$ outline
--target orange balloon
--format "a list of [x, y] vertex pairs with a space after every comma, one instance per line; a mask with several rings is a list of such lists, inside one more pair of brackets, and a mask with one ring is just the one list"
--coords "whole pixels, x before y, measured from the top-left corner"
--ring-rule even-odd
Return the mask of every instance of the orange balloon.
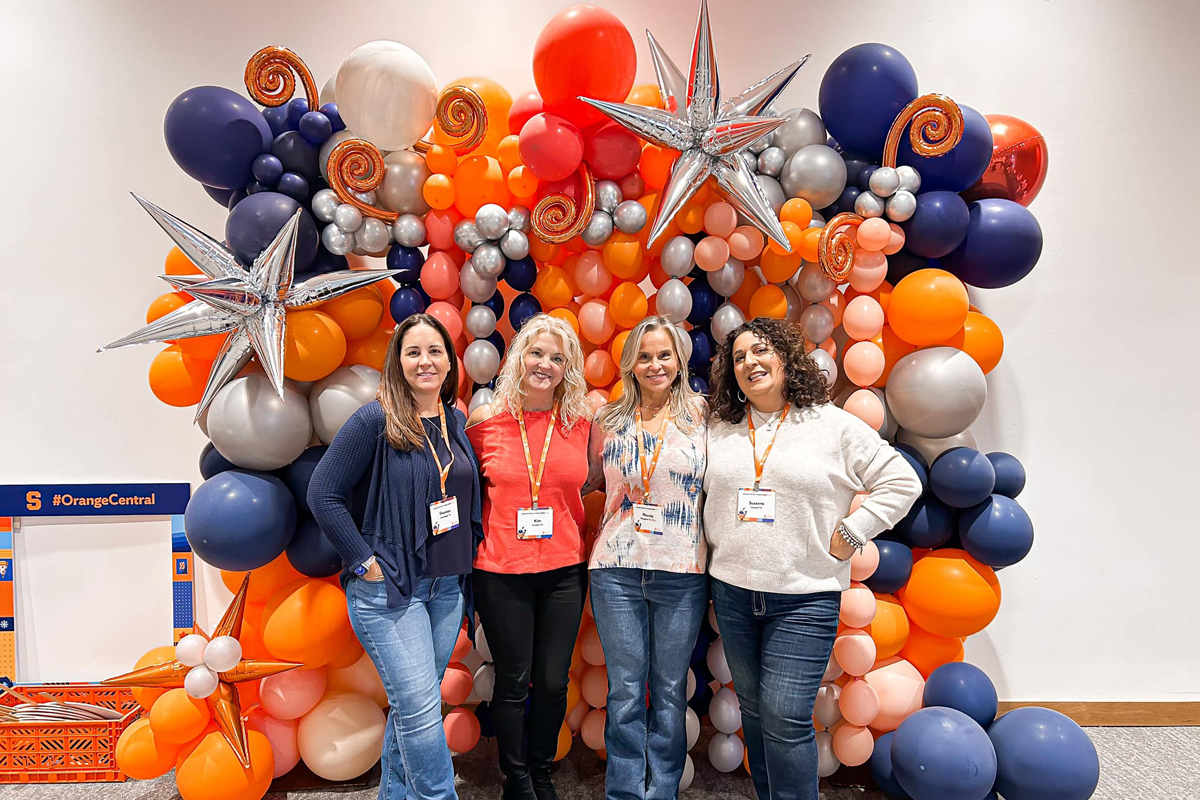
[[440, 691], [443, 702], [448, 705], [453, 706], [461, 705], [469, 697], [473, 687], [473, 679], [472, 674], [464, 665], [457, 663], [450, 663], [442, 678]]
[[165, 260], [164, 270], [166, 275], [192, 275], [199, 274], [203, 271], [185, 255], [179, 247], [172, 247]]
[[361, 339], [372, 333], [379, 325], [384, 313], [383, 297], [375, 286], [366, 286], [323, 303], [318, 309], [332, 318], [342, 330], [347, 340], [351, 341]]
[[175, 340], [174, 343], [178, 345], [185, 355], [204, 362], [210, 362], [215, 359], [228, 337], [228, 334], [213, 334], [204, 336]]
[[[265, 565], [249, 572], [250, 580], [247, 593], [247, 602], [253, 604], [264, 604], [282, 587], [302, 579], [306, 577], [294, 569], [284, 553]], [[220, 573], [223, 584], [233, 593], [237, 593], [247, 573], [221, 570]]]
[[929, 632], [942, 637], [960, 637], [972, 635], [984, 629], [998, 613], [1001, 599], [1000, 587], [994, 571], [968, 555], [963, 549], [943, 548], [931, 552], [915, 563], [908, 583], [896, 593], [912, 621]]
[[627, 330], [621, 330], [613, 338], [609, 346], [609, 352], [615, 363], [619, 365], [623, 353], [624, 347], [631, 331]]
[[[175, 660], [175, 648], [171, 646], [161, 646], [146, 652], [136, 663], [133, 669], [138, 670], [151, 666], [168, 663]], [[136, 687], [132, 689], [133, 698], [145, 711], [150, 711], [155, 703], [168, 690], [162, 689]]]
[[[496, 152], [500, 144], [510, 133], [508, 122], [508, 116], [513, 102], [510, 94], [499, 83], [487, 78], [476, 76], [471, 76], [452, 81], [446, 87], [463, 86], [475, 92], [484, 103], [487, 128], [483, 139], [474, 152], [489, 155]], [[462, 137], [451, 137], [435, 119], [433, 140], [439, 144], [459, 143], [463, 141]]]
[[[803, 198], [794, 198], [786, 201], [780, 209], [779, 217], [782, 222], [790, 222], [797, 226], [801, 231], [807, 228], [813, 217], [813, 210], [811, 204]], [[793, 248], [797, 244], [793, 242]], [[789, 235], [789, 240], [793, 238]]]
[[629, 104], [660, 109], [664, 108], [661, 94], [657, 85], [653, 84], [640, 84], [632, 87], [628, 96], [625, 102]]
[[178, 757], [179, 747], [157, 738], [152, 731], [148, 717], [135, 720], [120, 736], [115, 746], [115, 755], [118, 768], [132, 778], [139, 780], [149, 780], [162, 776], [174, 768]]
[[578, 336], [580, 329], [580, 324], [575, 312], [567, 308], [559, 307], [561, 308], [555, 308], [548, 312], [550, 316], [562, 319], [568, 323]]
[[760, 288], [766, 285], [764, 281], [755, 271], [747, 269], [742, 283], [738, 290], [729, 298], [748, 318], [754, 318], [750, 312], [750, 303], [752, 298]]
[[[803, 233], [805, 229], [793, 222], [787, 221], [783, 221], [781, 226], [791, 247], [791, 253], [797, 253], [803, 239]], [[790, 254], [780, 244], [772, 240], [768, 240], [767, 245], [767, 249], [780, 255]]]
[[358, 364], [365, 365], [382, 372], [388, 347], [395, 327], [377, 327], [371, 334], [363, 338], [347, 343], [346, 354], [341, 365], [345, 366]]
[[915, 351], [916, 347], [902, 340], [893, 332], [889, 326], [885, 325], [879, 334], [875, 337], [871, 341], [881, 348], [884, 354], [885, 364], [883, 372], [873, 385], [877, 387], [884, 387], [892, 369], [901, 358]]
[[[156, 298], [151, 303], [146, 314], [146, 322], [150, 323], [184, 306], [192, 300], [191, 296], [183, 292], [169, 292]], [[168, 265], [171, 259], [168, 258]]]
[[763, 275], [769, 283], [781, 284], [789, 280], [801, 267], [802, 260], [799, 253], [781, 254], [774, 249], [768, 248], [761, 253], [760, 268]]
[[924, 678], [928, 679], [932, 672], [943, 664], [964, 661], [964, 643], [960, 638], [935, 636], [914, 624], [910, 626], [909, 635], [904, 646], [898, 654], [914, 665]]
[[200, 401], [211, 370], [212, 362], [198, 359], [186, 354], [179, 345], [170, 345], [158, 354], [151, 363], [148, 379], [151, 390], [158, 399], [168, 405], [179, 407], [193, 406]]
[[323, 666], [334, 659], [353, 635], [348, 616], [345, 596], [341, 589], [321, 580], [305, 578], [282, 587], [268, 600], [263, 616], [263, 640], [269, 652], [277, 659], [302, 663], [309, 667]]
[[463, 707], [453, 709], [446, 714], [443, 723], [446, 744], [451, 751], [458, 753], [467, 753], [477, 744], [481, 734], [480, 724], [472, 709]]
[[253, 728], [247, 730], [246, 741], [251, 765], [249, 769], [242, 767], [235, 752], [220, 731], [214, 730], [208, 733], [193, 746], [182, 749], [176, 767], [176, 783], [179, 794], [186, 800], [260, 800], [270, 786], [274, 769], [274, 757], [271, 743], [264, 734]]
[[537, 192], [539, 185], [539, 179], [526, 166], [517, 166], [508, 173], [507, 184], [508, 188], [514, 197], [521, 198], [531, 198]]
[[749, 318], [765, 317], [777, 319], [785, 319], [787, 312], [787, 299], [783, 292], [777, 285], [766, 285], [755, 291], [749, 302]]
[[617, 367], [607, 350], [599, 349], [589, 355], [585, 361], [585, 377], [589, 385], [595, 387], [605, 387], [612, 383], [617, 377]]
[[166, 692], [154, 705], [149, 716], [151, 728], [154, 734], [155, 740], [177, 745], [182, 745], [199, 736], [208, 724], [211, 718], [206, 702], [192, 697], [182, 688], [174, 688]]
[[932, 345], [951, 337], [963, 327], [969, 312], [969, 302], [967, 289], [960, 279], [945, 270], [935, 269], [922, 269], [905, 276], [893, 289], [887, 313], [888, 324], [900, 339], [917, 346]]
[[539, 237], [535, 235], [529, 237], [530, 255], [536, 262], [543, 263], [549, 262], [555, 259], [561, 250], [561, 245], [544, 241]]
[[624, 390], [624, 386], [623, 381], [618, 380], [613, 386], [609, 387], [609, 402], [615, 402], [623, 396]]
[[455, 197], [454, 202], [456, 209], [466, 217], [474, 217], [481, 206], [492, 203], [507, 207], [511, 202], [511, 193], [507, 186], [505, 173], [501, 169], [499, 161], [492, 157], [481, 155], [474, 155], [466, 158], [460, 163], [454, 174]]
[[435, 144], [426, 155], [426, 165], [433, 174], [448, 176], [453, 174], [458, 164], [458, 158], [453, 149], [445, 145]]
[[328, 375], [341, 364], [346, 354], [347, 344], [345, 334], [332, 317], [319, 310], [288, 311], [287, 318], [284, 369], [285, 376], [297, 381], [316, 381]]
[[511, 173], [513, 169], [523, 165], [519, 155], [519, 136], [514, 134], [506, 136], [500, 140], [497, 149], [497, 159], [499, 160], [502, 170], [506, 174]]
[[422, 188], [422, 195], [425, 202], [435, 210], [448, 210], [455, 204], [456, 187], [452, 178], [445, 174], [435, 173], [426, 178]]
[[674, 222], [684, 234], [697, 234], [703, 229], [705, 210], [703, 203], [697, 195], [687, 202], [674, 218]]
[[558, 742], [554, 761], [561, 761], [569, 752], [573, 743], [573, 737], [570, 728], [565, 721], [561, 727], [558, 738]]
[[962, 328], [952, 336], [937, 345], [957, 348], [971, 356], [986, 375], [1000, 362], [1004, 345], [1002, 332], [997, 324], [987, 316], [975, 311], [969, 311]]
[[847, 286], [845, 293], [845, 299], [847, 303], [859, 296], [868, 296], [874, 298], [880, 305], [886, 315], [890, 302], [891, 294], [893, 290], [893, 285], [885, 280], [875, 290], [866, 293], [860, 292], [852, 287]]
[[264, 609], [264, 605], [253, 603], [247, 603], [244, 611], [242, 629], [238, 639], [241, 644], [244, 658], [265, 659], [270, 659], [270, 655], [267, 651], [262, 641], [262, 616]]
[[[365, 652], [363, 647], [356, 637], [351, 637], [344, 647], [326, 666], [330, 669], [344, 669], [357, 663], [361, 658]], [[335, 581], [337, 576], [332, 576]]]
[[609, 300], [609, 310], [616, 325], [622, 328], [631, 328], [647, 316], [648, 304], [645, 294], [637, 284], [631, 281], [625, 281], [615, 288]]
[[571, 302], [574, 296], [574, 289], [566, 270], [559, 266], [547, 265], [538, 270], [531, 294], [540, 301], [544, 309], [553, 309], [565, 307]]
[[806, 228], [802, 230], [799, 246], [799, 251], [803, 259], [810, 262], [818, 262], [819, 241], [823, 228], [814, 228]]
[[614, 276], [627, 280], [633, 278], [638, 272], [642, 266], [645, 250], [637, 235], [620, 232], [615, 232], [604, 245], [602, 249], [602, 257], [605, 265]]
[[910, 624], [903, 607], [893, 595], [876, 593], [876, 615], [866, 629], [876, 644], [877, 652], [876, 660], [880, 661], [898, 654], [904, 646], [909, 636]]
[[643, 149], [640, 157], [638, 171], [649, 188], [660, 189], [665, 186], [676, 158], [679, 156], [679, 151], [659, 147], [648, 143]]

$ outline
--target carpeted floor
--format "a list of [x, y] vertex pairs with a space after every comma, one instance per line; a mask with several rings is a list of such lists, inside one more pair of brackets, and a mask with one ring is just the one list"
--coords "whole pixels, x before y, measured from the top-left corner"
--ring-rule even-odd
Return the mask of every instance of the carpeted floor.
[[[1091, 728], [1087, 730], [1097, 747], [1102, 767], [1101, 782], [1094, 799], [1107, 800], [1200, 800], [1200, 728]], [[153, 781], [131, 781], [121, 784], [0, 786], [0, 800], [178, 800], [172, 775]], [[591, 751], [578, 744], [556, 770], [556, 786], [563, 800], [590, 800], [603, 798], [604, 765]], [[494, 800], [499, 797], [499, 776], [495, 766], [495, 742], [484, 741], [470, 754], [456, 757], [458, 793], [461, 800]], [[702, 755], [696, 758], [696, 775], [693, 784], [684, 794], [685, 800], [722, 800], [726, 798], [753, 798], [753, 790], [748, 776], [740, 769], [730, 774], [717, 773]], [[359, 790], [297, 791], [269, 794], [267, 800], [374, 800], [378, 790], [374, 786]], [[878, 791], [822, 785], [825, 800], [884, 800], [884, 795]]]

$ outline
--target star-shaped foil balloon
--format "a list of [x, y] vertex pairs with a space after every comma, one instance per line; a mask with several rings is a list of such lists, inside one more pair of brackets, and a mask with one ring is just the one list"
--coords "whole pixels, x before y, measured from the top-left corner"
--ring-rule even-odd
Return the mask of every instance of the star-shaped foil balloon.
[[220, 389], [237, 375], [254, 354], [282, 399], [283, 395], [287, 311], [307, 308], [387, 278], [395, 270], [345, 270], [321, 274], [298, 284], [293, 283], [295, 247], [301, 212], [300, 208], [246, 270], [228, 247], [141, 197], [133, 195], [189, 259], [202, 271], [203, 276], [161, 276], [175, 288], [191, 295], [197, 299], [122, 338], [103, 346], [100, 351], [131, 345], [230, 333], [216, 356], [195, 416], [198, 420]]
[[766, 235], [790, 252], [790, 246], [777, 216], [754, 179], [754, 174], [739, 154], [750, 145], [779, 127], [785, 119], [759, 116], [783, 90], [807, 60], [808, 55], [725, 102], [719, 100], [719, 81], [706, 0], [702, 0], [692, 52], [689, 75], [687, 80], [647, 30], [647, 36], [665, 110], [634, 105], [581, 98], [619, 124], [652, 143], [681, 152], [663, 189], [660, 207], [649, 234], [648, 244], [655, 243], [687, 201], [713, 176], [719, 193]]
[[[244, 659], [230, 670], [218, 674], [218, 688], [206, 699], [206, 703], [221, 732], [237, 755], [243, 766], [248, 768], [250, 764], [245, 722], [241, 714], [240, 701], [235, 686], [239, 683], [256, 680], [300, 667], [301, 663]], [[175, 660], [170, 662], [151, 666], [101, 681], [101, 685], [144, 688], [179, 688], [184, 686], [184, 679], [192, 668]], [[249, 581], [248, 574], [211, 637], [224, 636], [240, 637]], [[197, 627], [196, 632], [203, 634]]]

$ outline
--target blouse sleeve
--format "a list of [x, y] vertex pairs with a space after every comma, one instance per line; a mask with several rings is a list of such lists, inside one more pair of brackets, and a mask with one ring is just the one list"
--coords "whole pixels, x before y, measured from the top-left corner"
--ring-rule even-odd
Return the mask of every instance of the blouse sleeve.
[[338, 432], [314, 471], [309, 486], [307, 498], [313, 516], [347, 565], [360, 565], [374, 554], [355, 523], [350, 511], [351, 493], [370, 467], [375, 454], [375, 439], [379, 434], [379, 426], [368, 417], [367, 407], [353, 414]]
[[868, 540], [893, 527], [902, 519], [920, 495], [921, 487], [918, 477], [906, 459], [872, 429], [858, 418], [850, 419], [843, 435], [843, 451], [846, 455], [848, 471], [860, 482], [867, 495], [860, 506], [843, 521], [849, 531], [863, 540]]

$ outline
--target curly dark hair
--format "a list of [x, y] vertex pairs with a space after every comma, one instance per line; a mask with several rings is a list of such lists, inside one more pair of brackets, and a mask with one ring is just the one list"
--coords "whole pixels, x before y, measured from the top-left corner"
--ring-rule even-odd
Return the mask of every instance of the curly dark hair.
[[781, 359], [785, 376], [784, 399], [797, 408], [811, 407], [828, 402], [829, 394], [825, 377], [813, 359], [806, 353], [804, 336], [798, 326], [782, 320], [760, 317], [744, 323], [730, 332], [720, 344], [712, 366], [709, 399], [709, 419], [736, 424], [745, 418], [746, 402], [737, 398], [739, 390], [735, 376], [732, 354], [734, 341], [744, 332], [751, 332], [769, 343]]

